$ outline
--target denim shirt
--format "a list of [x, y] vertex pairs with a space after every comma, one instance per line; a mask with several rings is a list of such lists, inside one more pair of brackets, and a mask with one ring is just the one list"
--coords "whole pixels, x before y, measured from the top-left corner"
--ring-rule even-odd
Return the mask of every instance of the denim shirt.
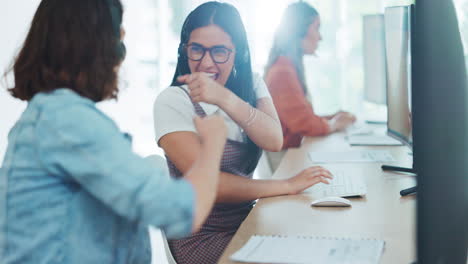
[[7, 151], [0, 172], [0, 264], [19, 263], [151, 263], [151, 254], [147, 226], [151, 225], [163, 229], [169, 238], [179, 238], [191, 233], [194, 209], [194, 190], [188, 181], [170, 179], [163, 170], [132, 152], [129, 137], [121, 133], [113, 121], [95, 107], [95, 103], [68, 89], [61, 89], [48, 93], [38, 93], [29, 103], [26, 109], [9, 134]]

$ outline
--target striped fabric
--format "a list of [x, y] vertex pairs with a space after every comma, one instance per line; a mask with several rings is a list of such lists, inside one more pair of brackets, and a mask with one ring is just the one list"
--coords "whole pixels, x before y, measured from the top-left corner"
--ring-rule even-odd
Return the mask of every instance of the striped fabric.
[[[178, 264], [207, 264], [216, 263], [220, 257], [240, 225], [249, 213], [255, 202], [255, 200], [241, 203], [218, 203], [214, 207], [200, 231], [186, 238], [177, 240], [170, 240], [169, 245], [173, 255]], [[221, 171], [251, 179], [254, 171], [258, 163], [261, 153], [260, 148], [256, 147], [253, 149], [246, 143], [234, 141], [228, 139], [226, 143], [223, 156], [221, 162]], [[182, 173], [178, 170], [166, 155], [171, 177], [181, 177]], [[197, 103], [192, 102], [194, 106], [196, 114], [202, 117], [207, 116], [202, 107]], [[181, 88], [184, 92], [188, 94], [185, 90]]]

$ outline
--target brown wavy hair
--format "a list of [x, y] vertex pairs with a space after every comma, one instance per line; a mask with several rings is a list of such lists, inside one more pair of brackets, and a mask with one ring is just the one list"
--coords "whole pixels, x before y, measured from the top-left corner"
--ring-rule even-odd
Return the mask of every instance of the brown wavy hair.
[[15, 84], [8, 90], [13, 97], [28, 101], [36, 94], [40, 92], [49, 92], [59, 88], [67, 88], [71, 89], [80, 95], [96, 102], [117, 97], [118, 92], [116, 67], [120, 65], [124, 57], [122, 50], [123, 44], [120, 39], [120, 26], [122, 21], [123, 9], [120, 0], [42, 0], [35, 14], [25, 41], [9, 72], [13, 71]]

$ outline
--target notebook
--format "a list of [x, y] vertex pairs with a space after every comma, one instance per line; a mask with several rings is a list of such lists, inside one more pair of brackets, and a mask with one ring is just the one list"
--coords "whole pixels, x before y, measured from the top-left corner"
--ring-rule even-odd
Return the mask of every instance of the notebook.
[[278, 264], [281, 263], [292, 263], [296, 264], [309, 263], [332, 264], [339, 264], [343, 263], [352, 264], [378, 264], [384, 248], [384, 241], [371, 239], [353, 239], [341, 238], [319, 237], [293, 236], [266, 236], [254, 235], [249, 240], [242, 248], [231, 256], [231, 260], [241, 262], [266, 263]]

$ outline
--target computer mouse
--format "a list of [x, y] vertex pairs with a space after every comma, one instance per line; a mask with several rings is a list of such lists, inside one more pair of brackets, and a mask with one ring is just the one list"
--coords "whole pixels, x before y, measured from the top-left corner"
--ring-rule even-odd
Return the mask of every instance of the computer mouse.
[[351, 206], [351, 202], [347, 199], [339, 197], [331, 196], [327, 197], [324, 197], [316, 200], [311, 203], [311, 206], [332, 207], [347, 207]]

